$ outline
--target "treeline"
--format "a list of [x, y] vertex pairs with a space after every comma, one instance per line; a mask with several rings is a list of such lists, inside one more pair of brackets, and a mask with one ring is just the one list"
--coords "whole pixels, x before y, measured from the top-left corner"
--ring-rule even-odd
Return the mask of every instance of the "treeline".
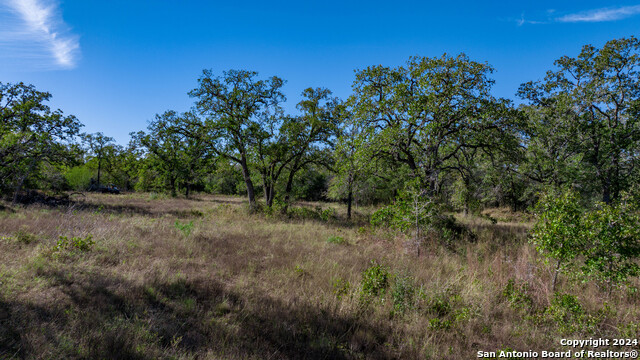
[[372, 66], [356, 72], [352, 94], [346, 99], [337, 99], [328, 89], [310, 88], [303, 91], [297, 114], [286, 114], [281, 106], [286, 99], [281, 90], [285, 80], [275, 77], [264, 79], [252, 71], [232, 70], [216, 74], [206, 69], [189, 95], [195, 100], [193, 110], [183, 113], [168, 111], [155, 116], [146, 130], [134, 133], [128, 146], [120, 146], [103, 133], [81, 134], [79, 121], [45, 105], [51, 95], [24, 84], [0, 84], [0, 192], [15, 199], [26, 189], [58, 190], [85, 189], [91, 184], [115, 184], [124, 190], [162, 191], [189, 196], [192, 191], [247, 195], [252, 208], [263, 198], [266, 207], [286, 207], [292, 199], [334, 199], [352, 204], [389, 203], [410, 185], [449, 208], [473, 212], [488, 206], [507, 206], [522, 210], [534, 204], [540, 193], [550, 189], [574, 188], [586, 202], [614, 202], [640, 180], [638, 165], [640, 146], [640, 42], [633, 37], [608, 41], [600, 50], [587, 44], [576, 58], [563, 56], [542, 80], [523, 83], [516, 94], [524, 102], [516, 107], [512, 101], [491, 95], [493, 67], [462, 56], [413, 57], [399, 67]]

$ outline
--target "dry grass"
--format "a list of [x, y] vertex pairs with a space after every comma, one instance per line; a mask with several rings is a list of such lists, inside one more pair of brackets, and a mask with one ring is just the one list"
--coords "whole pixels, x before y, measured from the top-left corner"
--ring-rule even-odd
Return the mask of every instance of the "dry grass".
[[[193, 199], [173, 199], [152, 194], [112, 195], [93, 194], [66, 208], [31, 207], [0, 210], [0, 358], [56, 359], [60, 358], [165, 359], [270, 359], [307, 358], [340, 359], [377, 358], [456, 359], [475, 358], [476, 352], [510, 348], [518, 350], [566, 350], [558, 344], [561, 337], [591, 337], [638, 336], [640, 295], [634, 291], [639, 282], [618, 290], [610, 297], [595, 284], [581, 284], [562, 277], [560, 292], [576, 295], [582, 307], [582, 314], [562, 313], [548, 290], [551, 272], [526, 241], [527, 225], [514, 222], [493, 224], [482, 218], [462, 219], [477, 236], [475, 242], [459, 241], [445, 248], [434, 238], [419, 258], [405, 248], [403, 239], [358, 224], [354, 227], [343, 219], [344, 209], [336, 207], [338, 216], [328, 221], [293, 219], [246, 213], [243, 198], [201, 195]], [[388, 286], [379, 296], [363, 296], [363, 271], [370, 267], [373, 259], [389, 271]], [[55, 247], [60, 237], [85, 239], [90, 235], [95, 242], [89, 251]], [[344, 238], [344, 244], [327, 242], [331, 236]], [[560, 320], [576, 325], [570, 328], [563, 327]]]

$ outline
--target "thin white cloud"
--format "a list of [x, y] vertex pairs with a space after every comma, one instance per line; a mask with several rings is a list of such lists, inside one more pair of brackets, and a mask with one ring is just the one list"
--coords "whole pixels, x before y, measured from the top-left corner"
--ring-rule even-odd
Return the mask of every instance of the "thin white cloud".
[[[53, 60], [58, 67], [71, 68], [75, 67], [79, 51], [79, 44], [78, 37], [70, 32], [68, 27], [64, 22], [59, 7], [59, 3], [52, 0], [2, 0], [12, 14], [16, 15], [22, 21], [13, 24], [9, 30], [5, 29], [2, 33], [4, 39], [0, 46], [16, 50], [13, 54], [18, 57], [31, 53], [30, 60], [37, 57], [41, 59], [47, 57]], [[49, 56], [39, 56], [37, 48], [44, 49]], [[19, 24], [20, 28], [13, 28]]]
[[519, 19], [509, 19], [514, 22], [519, 26], [522, 26], [526, 24], [539, 24], [562, 23], [596, 22], [603, 22], [620, 20], [640, 14], [640, 5], [636, 5], [632, 6], [629, 6], [613, 8], [613, 7], [588, 10], [580, 12], [562, 15], [557, 14], [557, 9], [548, 9], [546, 12], [546, 20], [529, 20], [524, 18], [524, 12]]
[[565, 15], [555, 19], [559, 22], [602, 22], [619, 20], [640, 14], [640, 5], [636, 5], [634, 6], [630, 6], [615, 8], [604, 8], [592, 10], [571, 14]]
[[517, 26], [522, 26], [526, 24], [544, 24], [545, 22], [540, 21], [526, 20], [523, 13], [520, 18], [521, 19], [515, 19], [515, 22], [519, 25]]

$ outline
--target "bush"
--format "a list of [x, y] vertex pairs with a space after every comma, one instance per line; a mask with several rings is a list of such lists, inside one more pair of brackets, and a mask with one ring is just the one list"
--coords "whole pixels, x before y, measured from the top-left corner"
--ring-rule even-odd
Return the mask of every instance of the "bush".
[[400, 276], [397, 276], [392, 290], [392, 296], [394, 311], [396, 313], [402, 314], [409, 310], [413, 309], [415, 305], [415, 300], [416, 288], [414, 278], [408, 275], [404, 275]]
[[327, 240], [328, 243], [339, 244], [346, 244], [346, 242], [344, 238], [340, 236], [329, 236], [329, 238]]
[[531, 240], [543, 256], [556, 259], [556, 272], [553, 279], [552, 287], [554, 291], [558, 272], [574, 267], [574, 261], [578, 258], [585, 259], [578, 274], [588, 279], [594, 278], [608, 285], [610, 293], [614, 285], [626, 281], [628, 277], [637, 276], [640, 272], [637, 260], [640, 255], [640, 219], [635, 211], [633, 202], [625, 202], [613, 204], [600, 204], [600, 209], [586, 212], [580, 207], [578, 196], [570, 190], [558, 195], [551, 193], [542, 197], [537, 207], [539, 218], [533, 229]]
[[190, 235], [193, 228], [193, 220], [188, 223], [180, 223], [180, 222], [176, 220], [175, 225], [174, 223], [175, 228], [182, 232], [182, 233], [186, 238]]
[[640, 272], [640, 268], [636, 261], [640, 254], [640, 222], [638, 218], [629, 207], [623, 204], [606, 205], [602, 204], [599, 210], [586, 214], [583, 220], [586, 246], [584, 253], [585, 260], [582, 269], [584, 275], [593, 277], [608, 285], [610, 293], [614, 285], [626, 281], [628, 277], [637, 276]]
[[555, 290], [558, 273], [566, 270], [577, 256], [581, 253], [583, 248], [582, 221], [583, 210], [579, 203], [579, 199], [575, 191], [569, 190], [561, 194], [549, 193], [543, 195], [537, 205], [536, 212], [539, 218], [533, 228], [531, 240], [540, 254], [547, 258], [552, 258], [556, 260], [555, 272], [551, 287]]
[[388, 287], [389, 283], [389, 273], [386, 267], [379, 264], [374, 260], [371, 261], [371, 266], [362, 272], [361, 295], [361, 300], [368, 300], [384, 293]]
[[30, 244], [36, 241], [37, 241], [37, 237], [33, 234], [25, 230], [21, 229], [21, 230], [17, 231], [14, 236], [17, 241], [24, 244]]
[[595, 332], [597, 323], [597, 319], [586, 312], [576, 297], [569, 294], [556, 293], [550, 305], [545, 312], [545, 316], [555, 322], [558, 326], [559, 330], [562, 334], [585, 333], [591, 334]]
[[85, 165], [74, 167], [68, 170], [64, 176], [71, 189], [76, 190], [85, 190], [89, 187], [90, 181], [93, 175], [93, 171]]
[[60, 236], [56, 246], [55, 245], [54, 251], [60, 251], [65, 250], [86, 252], [90, 251], [95, 243], [92, 239], [92, 235], [88, 235], [88, 236], [84, 238], [78, 237], [73, 237], [70, 239], [66, 236]]
[[348, 294], [351, 287], [351, 285], [349, 281], [341, 278], [336, 278], [335, 280], [334, 278], [332, 285], [334, 290], [333, 291], [336, 296], [339, 300], [343, 298], [344, 296]]
[[511, 306], [522, 309], [526, 310], [530, 310], [533, 306], [533, 300], [529, 293], [529, 286], [525, 283], [517, 285], [513, 279], [509, 279], [505, 287], [502, 292], [502, 296], [509, 302]]

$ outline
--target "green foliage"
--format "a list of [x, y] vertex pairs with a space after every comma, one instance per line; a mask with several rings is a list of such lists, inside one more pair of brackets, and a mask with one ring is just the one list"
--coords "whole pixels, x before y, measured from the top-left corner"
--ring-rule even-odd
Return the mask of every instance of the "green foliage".
[[533, 306], [533, 300], [529, 293], [529, 287], [527, 283], [517, 284], [513, 279], [509, 279], [505, 287], [502, 292], [502, 296], [509, 302], [511, 306], [522, 309], [526, 310], [530, 310]]
[[329, 236], [327, 240], [328, 243], [339, 244], [346, 244], [344, 237], [335, 235], [331, 235], [333, 236]]
[[402, 66], [392, 68], [380, 65], [358, 71], [353, 86], [354, 93], [349, 100], [353, 107], [353, 116], [364, 137], [370, 153], [375, 154], [396, 165], [406, 165], [411, 169], [412, 175], [432, 194], [437, 192], [441, 173], [451, 169], [464, 170], [470, 161], [461, 161], [468, 156], [473, 157], [472, 149], [484, 149], [501, 152], [506, 149], [517, 148], [518, 143], [513, 130], [515, 117], [508, 100], [491, 97], [490, 90], [493, 82], [489, 77], [493, 70], [488, 64], [473, 61], [463, 54], [453, 57], [446, 55], [437, 58], [412, 57]]
[[598, 322], [597, 318], [587, 313], [586, 311], [575, 296], [568, 294], [556, 293], [550, 305], [546, 310], [544, 315], [556, 323], [560, 332], [563, 334], [581, 333], [590, 334], [596, 330], [596, 326]]
[[37, 241], [37, 236], [23, 229], [19, 229], [14, 235], [15, 239], [19, 242], [23, 244], [30, 244], [36, 241]]
[[54, 251], [61, 251], [65, 250], [70, 251], [74, 251], [87, 252], [91, 250], [95, 242], [92, 238], [92, 235], [89, 235], [84, 238], [80, 237], [73, 237], [70, 239], [66, 236], [60, 236], [54, 249]]
[[[584, 247], [582, 232], [583, 228], [582, 221], [583, 209], [580, 205], [580, 200], [577, 194], [570, 189], [561, 194], [551, 192], [543, 195], [536, 208], [538, 219], [531, 233], [531, 241], [539, 252], [547, 258], [557, 259], [556, 272], [564, 271], [581, 252]], [[553, 286], [555, 288], [555, 276]]]
[[601, 204], [601, 208], [585, 215], [584, 223], [584, 235], [586, 239], [586, 247], [584, 253], [584, 265], [582, 269], [584, 274], [595, 278], [609, 285], [610, 290], [614, 285], [626, 281], [627, 277], [640, 275], [640, 267], [636, 261], [640, 256], [640, 218], [626, 204]]
[[637, 164], [637, 152], [640, 148], [640, 124], [637, 105], [640, 98], [640, 79], [637, 75], [640, 68], [640, 40], [632, 37], [610, 40], [601, 49], [587, 44], [576, 58], [564, 56], [555, 62], [557, 70], [548, 72], [543, 82], [528, 82], [520, 87], [519, 95], [531, 103], [531, 108], [527, 109], [530, 121], [528, 141], [529, 157], [532, 166], [527, 166], [533, 179], [555, 185], [579, 181], [584, 188], [599, 193], [606, 204], [619, 199], [621, 193], [633, 183], [633, 177]]
[[177, 220], [176, 221], [174, 225], [176, 229], [182, 232], [182, 233], [185, 237], [189, 237], [193, 228], [193, 220], [188, 223], [182, 223]]
[[[37, 91], [33, 85], [17, 84], [4, 84], [0, 82], [0, 194], [13, 190], [16, 195], [25, 186], [48, 186], [39, 180], [44, 177], [50, 177], [45, 173], [59, 165], [72, 165], [76, 162], [79, 150], [72, 142], [82, 126], [74, 116], [65, 116], [61, 110], [52, 111], [46, 103], [51, 99], [51, 93]], [[56, 174], [56, 184], [60, 180]]]
[[416, 286], [415, 281], [411, 275], [400, 275], [395, 277], [395, 281], [392, 288], [391, 295], [393, 303], [394, 312], [400, 314], [404, 314], [406, 311], [414, 309], [415, 305]]
[[79, 166], [73, 167], [66, 172], [64, 176], [71, 189], [80, 191], [85, 190], [89, 187], [90, 181], [93, 175], [93, 171], [85, 165]]
[[348, 294], [351, 288], [351, 285], [349, 281], [339, 277], [334, 279], [332, 283], [333, 291], [339, 301], [341, 299]]
[[368, 301], [373, 298], [383, 294], [387, 289], [389, 285], [389, 279], [390, 275], [388, 269], [384, 266], [379, 264], [373, 259], [370, 267], [363, 271], [362, 276], [360, 295], [361, 300]]
[[331, 219], [335, 218], [335, 214], [336, 212], [334, 208], [329, 207], [329, 208], [324, 209], [319, 211], [320, 217], [323, 221], [328, 221]]
[[[304, 206], [298, 207], [289, 207], [287, 210], [287, 215], [292, 218], [295, 218], [303, 220], [319, 220], [327, 222], [335, 218], [335, 209], [330, 207], [323, 209], [319, 205], [312, 209]], [[284, 203], [280, 203], [283, 205], [277, 205], [280, 210], [282, 208], [279, 206], [284, 206]]]
[[394, 203], [380, 209], [371, 215], [371, 224], [376, 227], [382, 227], [397, 230], [403, 233], [408, 234], [415, 231], [418, 232], [426, 230], [431, 226], [434, 216], [437, 212], [437, 208], [435, 202], [426, 196], [424, 191], [417, 190], [413, 187], [409, 186], [406, 190], [400, 192]]
[[472, 240], [476, 240], [476, 235], [465, 226], [456, 221], [456, 219], [451, 215], [437, 214], [432, 217], [432, 223], [431, 227], [438, 233], [442, 241], [446, 244], [450, 244], [455, 241], [465, 238]]
[[549, 258], [557, 259], [556, 271], [560, 271], [572, 264], [578, 256], [585, 261], [580, 268], [583, 277], [596, 279], [607, 284], [610, 292], [614, 285], [626, 281], [628, 277], [640, 275], [640, 267], [637, 263], [640, 253], [640, 219], [629, 203], [600, 204], [600, 209], [585, 212], [579, 204], [579, 197], [571, 190], [559, 195], [550, 193], [542, 197], [537, 208], [539, 218], [532, 232], [531, 239], [540, 253]]
[[446, 330], [450, 329], [453, 325], [453, 322], [449, 319], [448, 319], [433, 318], [429, 320], [429, 326], [431, 329], [438, 330]]

